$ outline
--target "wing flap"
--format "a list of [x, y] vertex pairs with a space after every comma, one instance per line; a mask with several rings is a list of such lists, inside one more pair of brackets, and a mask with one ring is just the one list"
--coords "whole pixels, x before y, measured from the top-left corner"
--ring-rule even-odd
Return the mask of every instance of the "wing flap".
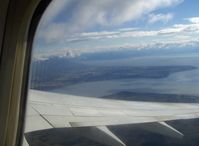
[[164, 122], [157, 122], [155, 123], [149, 123], [136, 125], [140, 128], [151, 132], [152, 132], [163, 135], [176, 138], [182, 138], [183, 136], [183, 134], [171, 126]]
[[[125, 144], [113, 133], [105, 126], [100, 126], [96, 127], [90, 127], [78, 128], [78, 133], [76, 133], [82, 136], [90, 139], [103, 144], [111, 146], [125, 146]], [[86, 135], [85, 133], [86, 130]]]

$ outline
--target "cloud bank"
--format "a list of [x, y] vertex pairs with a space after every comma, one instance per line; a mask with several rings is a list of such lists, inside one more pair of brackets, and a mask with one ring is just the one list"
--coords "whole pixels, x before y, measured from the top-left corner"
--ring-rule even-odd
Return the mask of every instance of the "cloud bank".
[[[161, 8], [170, 7], [180, 4], [183, 0], [105, 0], [86, 0], [82, 1], [74, 0], [54, 0], [44, 15], [40, 23], [36, 38], [44, 43], [47, 49], [42, 53], [37, 53], [34, 58], [41, 59], [46, 59], [53, 56], [66, 57], [75, 57], [85, 53], [93, 53], [111, 51], [116, 51], [137, 49], [160, 48], [192, 46], [199, 44], [199, 17], [182, 18], [185, 23], [181, 23], [170, 25], [165, 25], [164, 27], [152, 29], [134, 28], [123, 27], [123, 24], [130, 22], [135, 23], [144, 17], [146, 18], [146, 24], [150, 22], [149, 26], [157, 22], [161, 22], [165, 23], [173, 19], [174, 15], [171, 13], [158, 13], [154, 11]], [[53, 49], [48, 49], [51, 44], [55, 44]], [[92, 29], [96, 27], [104, 28], [102, 29]], [[108, 28], [115, 28], [113, 29], [106, 29]]]
[[[158, 9], [166, 7], [170, 7], [178, 4], [182, 2], [182, 0], [85, 0], [81, 1], [77, 0], [54, 0], [50, 6], [45, 13], [42, 20], [41, 19], [39, 37], [48, 43], [58, 41], [64, 37], [69, 36], [74, 33], [78, 33], [84, 31], [97, 25], [98, 26], [107, 27], [114, 26], [118, 26], [128, 22], [135, 21], [141, 18], [145, 15]], [[152, 18], [150, 22], [160, 21], [164, 19], [171, 19], [172, 16], [168, 14], [168, 15], [155, 15], [151, 16]], [[67, 18], [63, 19], [63, 21], [59, 22], [55, 22], [55, 18], [63, 12], [69, 14]]]

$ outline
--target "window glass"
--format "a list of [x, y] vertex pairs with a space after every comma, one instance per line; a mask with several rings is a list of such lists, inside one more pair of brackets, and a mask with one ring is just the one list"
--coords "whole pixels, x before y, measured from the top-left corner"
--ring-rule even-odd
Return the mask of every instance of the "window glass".
[[26, 121], [24, 135], [24, 145], [35, 146], [61, 146], [65, 145], [74, 146], [157, 146], [199, 146], [199, 140], [199, 66], [199, 1], [190, 0], [96, 0], [53, 0], [43, 15], [38, 26], [34, 40], [33, 47], [26, 117]]

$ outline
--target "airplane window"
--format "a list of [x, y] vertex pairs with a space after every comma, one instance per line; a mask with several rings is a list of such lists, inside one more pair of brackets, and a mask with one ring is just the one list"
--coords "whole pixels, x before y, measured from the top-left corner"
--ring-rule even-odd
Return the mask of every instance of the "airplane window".
[[45, 11], [41, 19], [37, 29], [33, 44], [31, 68], [29, 79], [29, 87], [24, 137], [24, 146], [136, 146], [199, 146], [199, 140], [199, 43], [199, 1], [190, 0], [88, 0], [54, 0]]

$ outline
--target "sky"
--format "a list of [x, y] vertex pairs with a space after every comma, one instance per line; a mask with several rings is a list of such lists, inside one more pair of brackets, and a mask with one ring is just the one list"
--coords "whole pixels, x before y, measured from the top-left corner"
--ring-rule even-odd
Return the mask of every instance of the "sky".
[[78, 56], [84, 53], [93, 53], [111, 51], [138, 49], [144, 49], [157, 48], [161, 49], [175, 47], [197, 46], [199, 43], [199, 1], [195, 0], [99, 0], [53, 0], [46, 10], [42, 17], [38, 26], [33, 45], [33, 57], [40, 59], [44, 59], [53, 56], [68, 56], [73, 57]]

